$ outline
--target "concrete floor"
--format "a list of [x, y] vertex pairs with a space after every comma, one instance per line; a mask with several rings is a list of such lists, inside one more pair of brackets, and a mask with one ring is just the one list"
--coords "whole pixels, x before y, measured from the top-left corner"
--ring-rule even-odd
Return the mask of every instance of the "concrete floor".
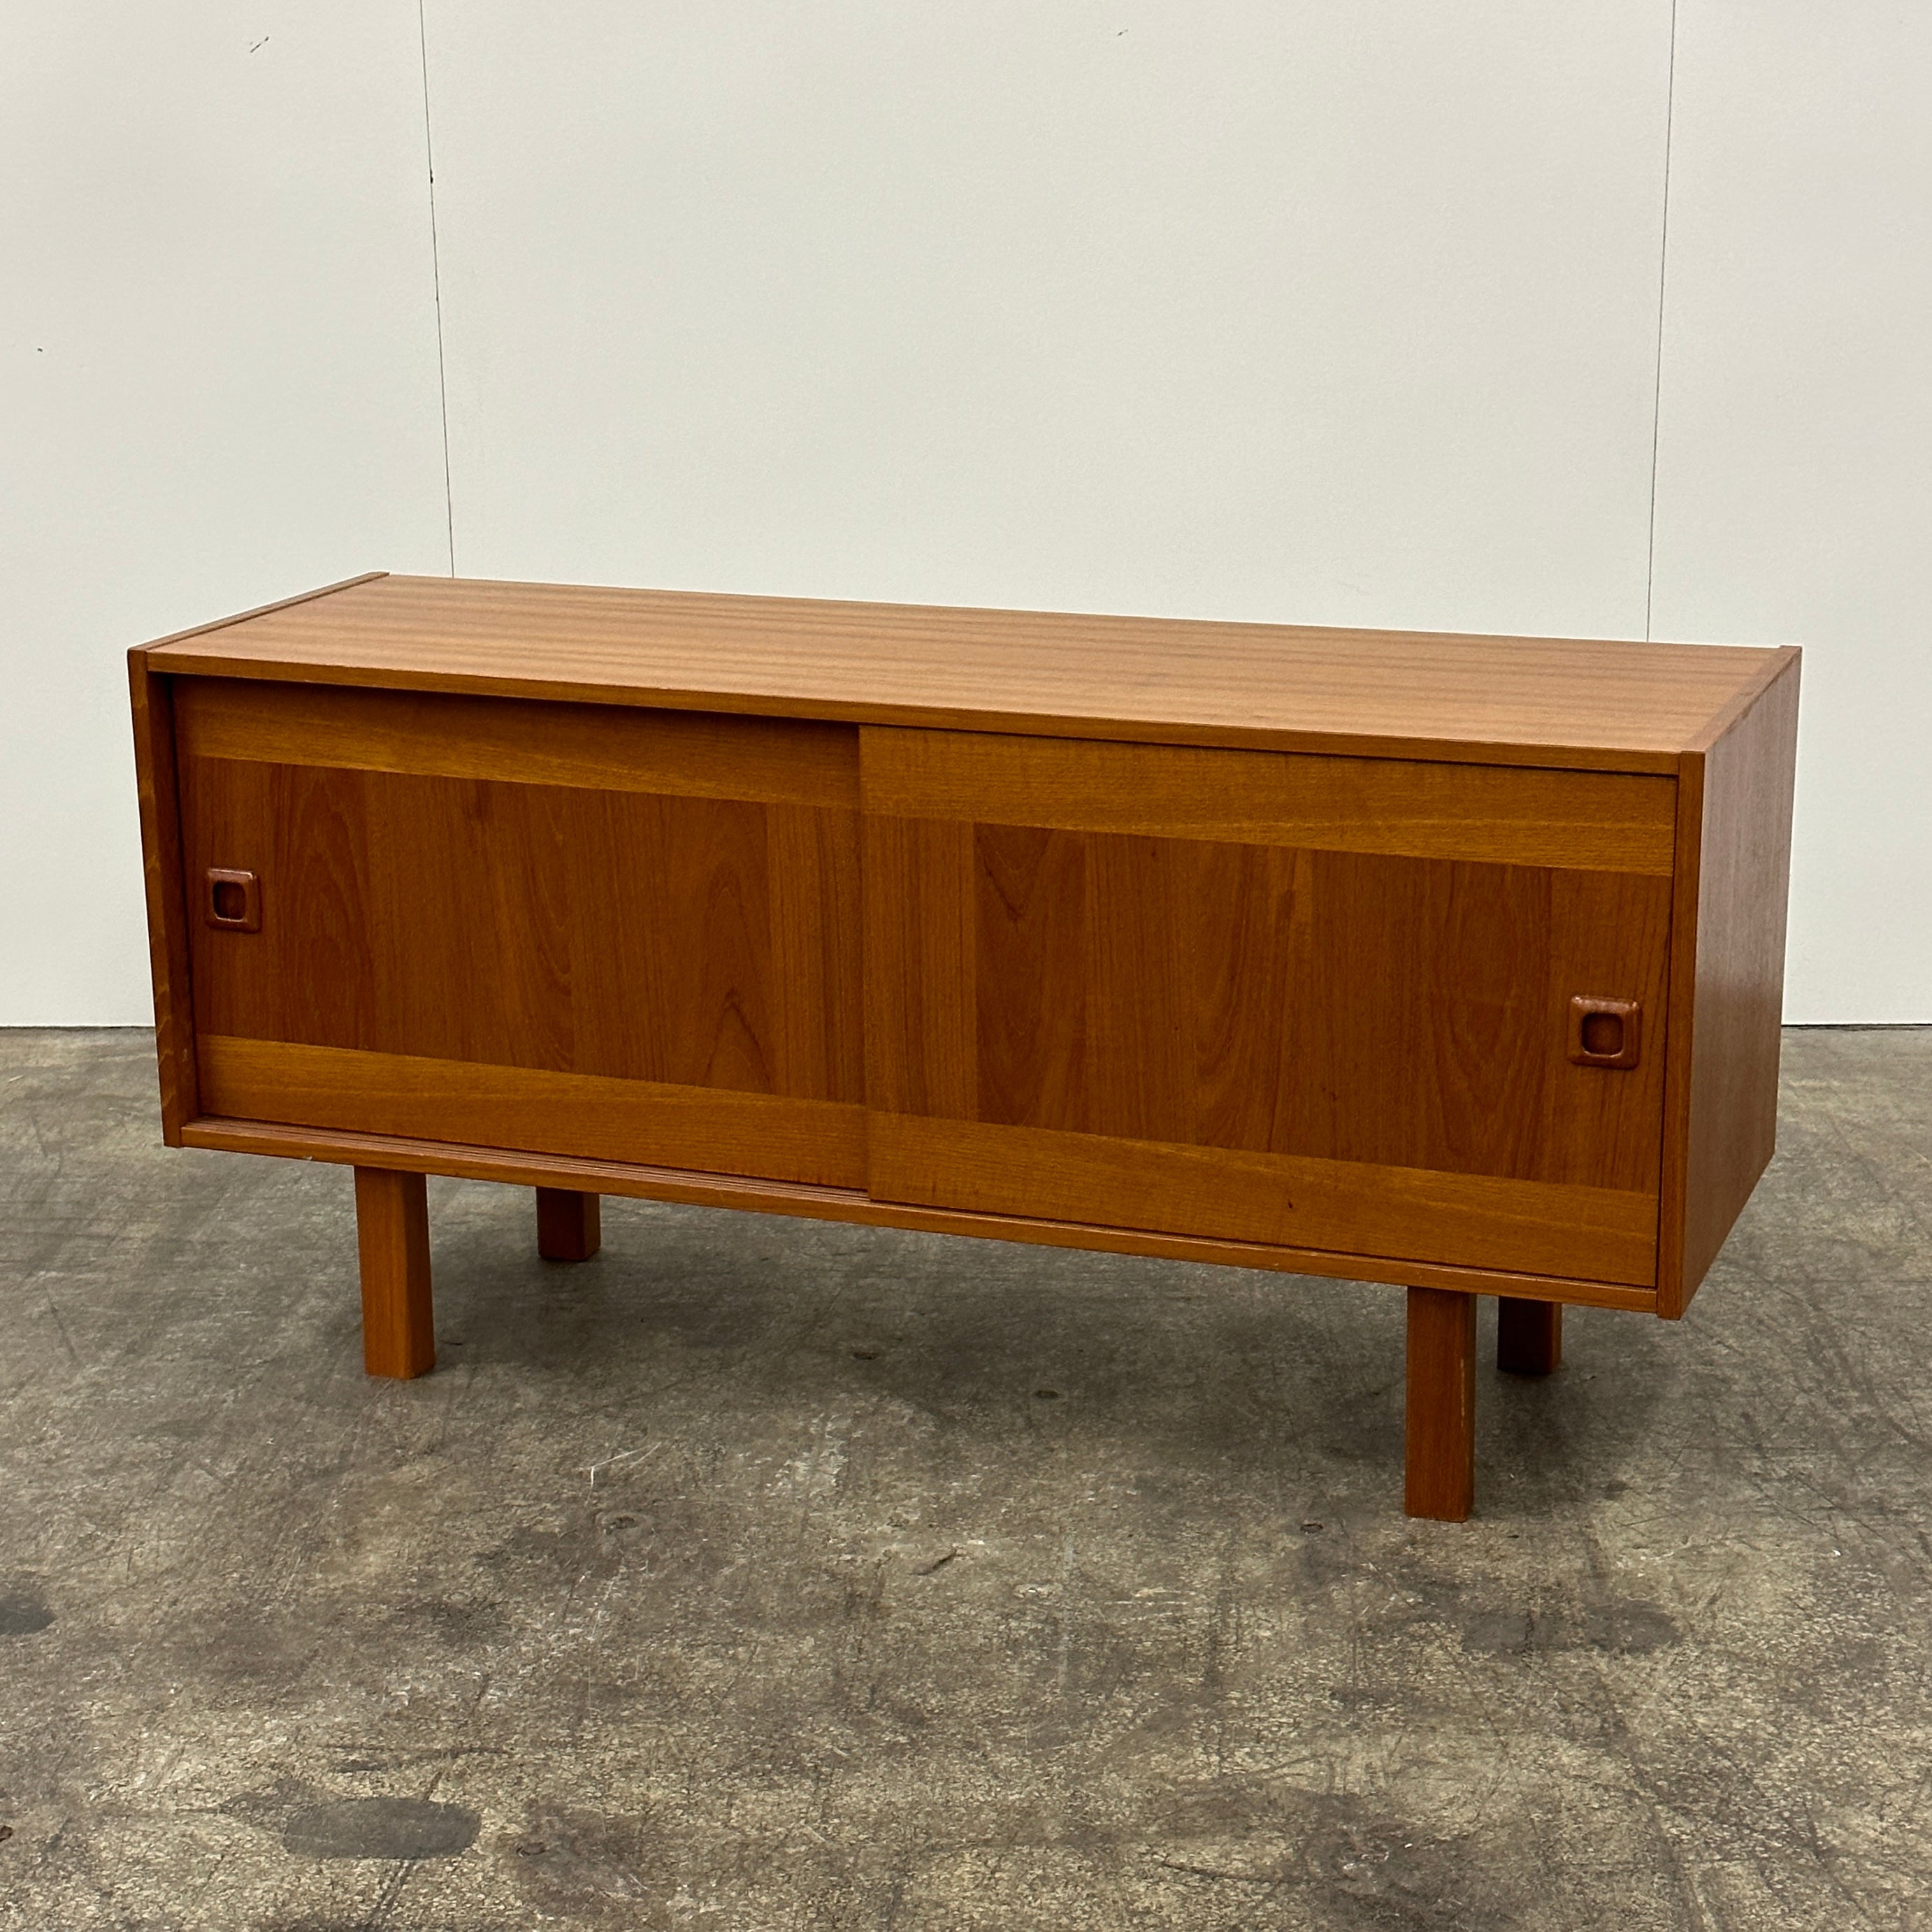
[[442, 1368], [416, 1384], [371, 1384], [359, 1372], [351, 1190], [346, 1171], [160, 1148], [150, 1040], [140, 1033], [0, 1033], [0, 1924], [260, 1932], [589, 1928], [1732, 1928], [1932, 1925], [1932, 1031], [1790, 1035], [1782, 1154], [1684, 1323], [1572, 1310], [1566, 1369], [1546, 1384], [1482, 1377], [1478, 1521], [1415, 1525], [1400, 1515], [1401, 1296], [1388, 1289], [608, 1201], [603, 1256], [576, 1269], [538, 1261], [528, 1193], [431, 1183]]

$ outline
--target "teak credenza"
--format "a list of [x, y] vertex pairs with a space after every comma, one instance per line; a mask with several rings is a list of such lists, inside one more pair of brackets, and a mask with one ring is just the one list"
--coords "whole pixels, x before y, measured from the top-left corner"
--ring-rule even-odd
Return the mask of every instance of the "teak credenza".
[[626, 1195], [1386, 1282], [1408, 1288], [1407, 1508], [1460, 1519], [1472, 1507], [1475, 1297], [1502, 1297], [1501, 1366], [1532, 1374], [1556, 1366], [1565, 1302], [1681, 1316], [1773, 1151], [1798, 651], [1338, 631], [502, 584], [376, 574], [134, 650], [130, 659], [167, 1142], [335, 1162], [355, 1168], [368, 1368], [410, 1377], [434, 1364], [424, 1174], [466, 1175], [536, 1187], [541, 1251], [561, 1259], [595, 1252], [599, 1195]]

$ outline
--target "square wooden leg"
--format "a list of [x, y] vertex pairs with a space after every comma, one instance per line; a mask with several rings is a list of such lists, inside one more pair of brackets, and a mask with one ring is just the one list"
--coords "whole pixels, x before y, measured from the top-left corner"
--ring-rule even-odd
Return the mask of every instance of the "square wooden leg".
[[1554, 1372], [1561, 1364], [1563, 1305], [1558, 1302], [1512, 1298], [1499, 1298], [1497, 1365], [1502, 1372], [1523, 1376], [1544, 1376]]
[[1409, 1516], [1451, 1521], [1467, 1520], [1474, 1506], [1474, 1478], [1476, 1297], [1471, 1294], [1412, 1287], [1408, 1292], [1405, 1509]]
[[425, 1183], [422, 1174], [358, 1167], [355, 1172], [365, 1368], [370, 1375], [408, 1379], [430, 1372], [436, 1361]]
[[601, 1242], [599, 1196], [593, 1193], [539, 1187], [536, 1190], [538, 1252], [544, 1259], [564, 1262], [586, 1261], [597, 1252]]

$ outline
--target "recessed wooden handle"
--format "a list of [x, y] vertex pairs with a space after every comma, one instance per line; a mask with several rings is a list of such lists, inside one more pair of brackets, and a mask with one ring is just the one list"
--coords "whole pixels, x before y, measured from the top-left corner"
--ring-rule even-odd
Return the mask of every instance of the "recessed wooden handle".
[[1569, 1013], [1569, 1059], [1576, 1064], [1600, 1068], [1628, 1070], [1637, 1065], [1640, 1048], [1641, 1006], [1639, 1003], [1592, 996], [1576, 996], [1570, 1000]]
[[254, 872], [210, 868], [206, 874], [205, 908], [207, 924], [219, 929], [249, 932], [260, 931], [261, 922], [260, 884]]

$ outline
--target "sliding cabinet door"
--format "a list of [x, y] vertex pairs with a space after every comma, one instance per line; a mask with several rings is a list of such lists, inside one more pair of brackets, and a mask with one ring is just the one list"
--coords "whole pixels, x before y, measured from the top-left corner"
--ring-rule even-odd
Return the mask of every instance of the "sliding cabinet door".
[[1654, 1282], [1674, 782], [1659, 778], [1274, 754], [872, 728], [862, 733], [870, 1189], [880, 1199], [1641, 1286]]
[[202, 1106], [208, 1114], [851, 1186], [863, 1182], [856, 731], [830, 724], [218, 680], [182, 679], [176, 701]]

